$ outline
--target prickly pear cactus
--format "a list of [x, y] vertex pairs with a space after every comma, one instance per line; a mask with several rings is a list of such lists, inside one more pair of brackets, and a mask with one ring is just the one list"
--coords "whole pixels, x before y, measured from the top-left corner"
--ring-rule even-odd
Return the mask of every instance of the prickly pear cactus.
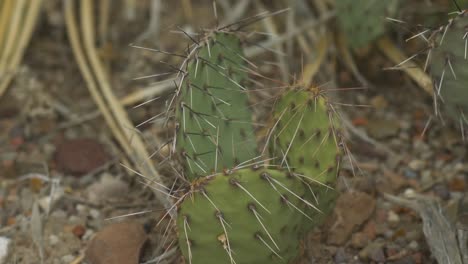
[[340, 27], [348, 38], [349, 44], [354, 48], [358, 48], [367, 45], [375, 39], [383, 34], [385, 30], [385, 17], [386, 17], [395, 12], [399, 0], [336, 0], [337, 17]]
[[251, 159], [256, 156], [256, 141], [252, 124], [251, 112], [248, 106], [248, 92], [245, 86], [247, 77], [245, 61], [242, 52], [240, 41], [236, 36], [228, 32], [214, 32], [207, 36], [204, 41], [191, 50], [190, 55], [186, 62], [186, 74], [178, 92], [176, 118], [178, 125], [176, 139], [176, 150], [182, 157], [185, 168], [185, 173], [189, 180], [215, 173], [227, 168], [231, 168], [240, 163]]
[[194, 185], [179, 208], [177, 224], [179, 232], [179, 243], [187, 263], [219, 264], [224, 263], [250, 264], [285, 263], [297, 256], [299, 248], [299, 242], [303, 233], [304, 217], [313, 222], [312, 216], [318, 213], [316, 201], [308, 201], [302, 198], [310, 191], [299, 177], [293, 176], [285, 170], [277, 170], [261, 168], [257, 169], [248, 168], [199, 179]]
[[468, 55], [467, 51], [468, 47], [468, 11], [466, 10], [456, 17], [450, 20], [448, 24], [435, 31], [431, 38], [432, 42], [432, 48], [429, 56], [431, 76], [433, 76], [436, 95], [441, 97], [448, 114], [455, 120], [460, 123], [468, 124]]
[[[336, 179], [342, 154], [341, 147], [341, 136], [335, 111], [321, 90], [316, 88], [292, 90], [288, 91], [277, 103], [274, 114], [274, 127], [271, 132], [269, 146], [270, 144], [271, 155], [275, 157], [280, 166], [286, 169], [295, 176], [299, 177], [307, 184], [314, 184], [311, 190], [305, 198], [310, 201], [314, 200], [318, 202], [321, 213], [314, 216], [320, 222], [333, 208], [337, 192], [333, 189]], [[317, 221], [313, 221], [311, 227], [315, 226]]]
[[191, 183], [178, 203], [177, 227], [179, 244], [186, 261], [193, 264], [230, 263], [245, 264], [287, 263], [299, 255], [300, 239], [306, 230], [318, 225], [333, 207], [336, 192], [329, 186], [334, 183], [341, 155], [337, 143], [340, 139], [336, 130], [334, 117], [327, 107], [324, 97], [319, 95], [318, 90], [296, 91], [286, 93], [278, 103], [274, 115], [277, 122], [271, 131], [274, 138], [270, 145], [273, 154], [282, 158], [265, 168], [246, 166], [258, 156], [251, 114], [248, 104], [248, 91], [245, 85], [247, 71], [239, 40], [230, 32], [213, 32], [189, 52], [182, 83], [177, 92], [176, 129], [175, 151], [182, 157], [186, 176]]

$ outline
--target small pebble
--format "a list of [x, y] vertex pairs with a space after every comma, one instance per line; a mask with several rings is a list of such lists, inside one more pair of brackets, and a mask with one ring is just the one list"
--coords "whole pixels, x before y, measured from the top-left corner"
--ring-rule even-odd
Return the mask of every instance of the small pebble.
[[84, 226], [80, 225], [77, 225], [73, 227], [72, 232], [75, 236], [81, 239], [85, 233], [86, 232], [86, 228]]
[[75, 257], [72, 255], [66, 255], [61, 258], [62, 262], [68, 264], [75, 260]]
[[54, 211], [50, 214], [51, 218], [64, 219], [68, 218], [67, 217], [67, 213], [63, 210], [59, 209], [54, 209]]
[[421, 173], [421, 184], [422, 186], [426, 186], [432, 183], [433, 179], [432, 176], [432, 172], [429, 170], [423, 170]]
[[419, 249], [419, 245], [418, 242], [413, 240], [414, 241], [412, 241], [408, 244], [408, 248], [415, 251]]
[[366, 246], [369, 240], [369, 238], [366, 234], [362, 232], [358, 232], [358, 233], [353, 234], [351, 238], [351, 246], [357, 249], [360, 249]]
[[90, 216], [94, 219], [96, 219], [100, 217], [100, 212], [96, 209], [93, 208], [93, 210], [92, 208], [89, 212]]
[[408, 167], [414, 170], [418, 171], [424, 168], [426, 164], [427, 163], [423, 160], [422, 160], [417, 159], [410, 161], [408, 165]]
[[416, 226], [412, 227], [410, 226], [407, 230], [406, 236], [405, 234], [406, 239], [411, 240], [417, 240], [421, 238], [422, 238], [423, 234], [422, 232], [423, 232], [421, 228]]
[[50, 235], [49, 238], [49, 242], [51, 246], [57, 245], [60, 241], [58, 237], [55, 235]]
[[77, 216], [73, 215], [72, 214], [69, 218], [69, 220], [68, 220], [70, 224], [77, 224], [82, 222], [81, 218]]
[[349, 262], [349, 256], [344, 249], [345, 248], [338, 248], [334, 257], [334, 263], [337, 264], [344, 264]]
[[411, 127], [413, 125], [409, 122], [405, 120], [401, 120], [400, 123], [400, 128], [403, 130], [409, 130]]
[[385, 238], [391, 239], [395, 234], [395, 231], [394, 231], [390, 229], [389, 229], [385, 231], [384, 234]]
[[84, 214], [86, 212], [87, 208], [87, 206], [81, 204], [77, 204], [76, 207], [77, 212], [80, 214]]
[[413, 253], [412, 258], [416, 264], [420, 264], [423, 263], [423, 254], [420, 252], [414, 254]]
[[398, 223], [400, 220], [400, 218], [398, 214], [397, 214], [393, 211], [389, 211], [388, 216], [388, 218], [387, 218], [390, 223]]
[[94, 235], [94, 231], [90, 229], [87, 229], [84, 235], [83, 234], [82, 240], [88, 241], [86, 240], [88, 240]]
[[414, 198], [416, 193], [414, 190], [415, 189], [409, 188], [404, 191], [404, 196], [407, 198]]
[[447, 185], [445, 184], [438, 184], [434, 186], [433, 187], [432, 189], [434, 193], [442, 199], [445, 200], [449, 200], [451, 196], [450, 191]]
[[374, 242], [375, 243], [371, 243], [362, 250], [359, 253], [359, 257], [364, 260], [372, 260], [379, 263], [384, 261], [385, 259], [385, 255], [383, 249], [383, 244]]
[[406, 178], [411, 179], [416, 179], [418, 177], [418, 173], [415, 171], [407, 168], [403, 170], [403, 173]]

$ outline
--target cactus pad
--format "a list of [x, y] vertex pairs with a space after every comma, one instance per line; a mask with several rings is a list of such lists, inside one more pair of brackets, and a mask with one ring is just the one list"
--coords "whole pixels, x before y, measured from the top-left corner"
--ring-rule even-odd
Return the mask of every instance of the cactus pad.
[[176, 150], [182, 157], [185, 168], [185, 174], [190, 180], [203, 176], [222, 171], [224, 169], [233, 167], [256, 156], [256, 141], [252, 121], [251, 112], [248, 105], [248, 97], [245, 85], [247, 77], [246, 68], [239, 39], [233, 34], [221, 32], [215, 32], [210, 35], [192, 51], [187, 61], [186, 74], [178, 92], [176, 118], [178, 125], [176, 139]]
[[398, 0], [336, 0], [336, 5], [338, 16], [337, 16], [340, 27], [341, 27], [348, 39], [349, 44], [354, 48], [358, 48], [366, 45], [384, 33], [385, 29], [385, 17], [396, 10]]
[[467, 54], [468, 44], [468, 10], [450, 20], [449, 24], [434, 32], [432, 36], [432, 47], [429, 58], [430, 60], [431, 74], [434, 78], [434, 82], [437, 96], [442, 98], [446, 111], [453, 119], [462, 123], [468, 124], [468, 59]]
[[281, 97], [275, 108], [274, 117], [275, 124], [269, 144], [273, 156], [277, 158], [281, 166], [286, 168], [291, 171], [324, 184], [335, 182], [337, 171], [341, 157], [341, 153], [339, 145], [341, 141], [339, 128], [337, 124], [337, 118], [326, 99], [318, 89], [313, 88], [308, 90], [291, 90]]
[[[295, 177], [285, 171], [266, 169], [255, 169], [247, 168], [225, 174], [221, 174], [200, 179], [192, 187], [192, 193], [186, 196], [179, 209], [179, 216], [177, 222], [179, 233], [179, 244], [187, 263], [221, 264], [228, 263], [246, 264], [255, 263], [287, 263], [298, 254], [300, 238], [303, 234], [304, 217], [311, 222], [317, 220], [312, 216], [322, 214], [315, 209], [318, 205], [313, 201], [306, 201], [302, 199], [310, 190], [299, 177]], [[308, 186], [313, 188], [322, 186], [315, 184]]]
[[331, 188], [335, 184], [342, 153], [340, 146], [341, 138], [336, 115], [325, 97], [317, 87], [306, 90], [290, 90], [278, 101], [275, 107], [274, 117], [275, 125], [271, 132], [269, 145], [272, 154], [276, 159], [281, 167], [285, 168], [291, 173], [301, 178], [308, 183], [321, 184], [322, 188], [308, 192], [307, 200], [316, 200], [320, 205], [320, 210], [324, 213], [315, 217], [321, 217], [326, 215], [332, 210], [336, 194]]

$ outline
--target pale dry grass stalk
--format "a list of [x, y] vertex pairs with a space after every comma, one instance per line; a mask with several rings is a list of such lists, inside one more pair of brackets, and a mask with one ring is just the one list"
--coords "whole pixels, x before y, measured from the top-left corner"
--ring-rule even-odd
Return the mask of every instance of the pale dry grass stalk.
[[4, 94], [9, 84], [14, 77], [29, 42], [39, 14], [42, 6], [42, 0], [29, 1], [23, 0], [13, 1], [15, 0], [6, 0], [1, 4], [0, 21], [0, 97]]
[[[76, 16], [75, 5], [76, 1], [68, 0], [65, 3], [65, 13], [67, 29], [75, 58], [93, 99], [102, 113], [107, 124], [115, 137], [133, 164], [145, 179], [146, 184], [150, 185], [163, 183], [162, 179], [152, 163], [147, 158], [149, 154], [139, 133], [134, 130], [134, 126], [131, 122], [124, 108], [112, 90], [109, 78], [99, 57], [95, 45], [94, 19], [93, 15], [94, 1], [90, 0], [79, 1], [80, 5], [80, 16], [78, 21]], [[172, 208], [172, 202], [167, 194], [158, 190], [154, 192], [165, 208]], [[77, 22], [81, 22], [80, 29]]]

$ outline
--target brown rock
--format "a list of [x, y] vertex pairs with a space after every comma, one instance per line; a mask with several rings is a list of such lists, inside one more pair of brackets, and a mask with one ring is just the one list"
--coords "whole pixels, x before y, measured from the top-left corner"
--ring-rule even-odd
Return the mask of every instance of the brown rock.
[[80, 225], [77, 225], [73, 227], [72, 230], [71, 230], [74, 235], [80, 239], [81, 239], [81, 238], [85, 233], [86, 232], [86, 228], [84, 226]]
[[89, 244], [85, 254], [86, 260], [91, 264], [106, 264], [110, 263], [127, 264], [138, 264], [142, 250], [147, 240], [147, 236], [141, 224], [136, 222], [123, 222], [112, 224], [99, 231]]
[[414, 261], [416, 264], [420, 264], [423, 263], [423, 254], [420, 252], [418, 252], [416, 253], [411, 256]]
[[366, 246], [369, 241], [369, 238], [365, 233], [361, 232], [357, 232], [359, 233], [354, 233], [351, 238], [351, 246], [357, 249], [360, 249]]
[[12, 118], [19, 114], [19, 104], [17, 100], [11, 96], [5, 95], [0, 101], [0, 119], [8, 118]]
[[463, 192], [466, 188], [466, 181], [461, 177], [457, 177], [453, 179], [449, 182], [449, 187], [451, 191], [459, 192]]
[[341, 245], [347, 240], [353, 231], [355, 229], [363, 224], [371, 215], [375, 207], [375, 202], [374, 198], [365, 193], [359, 192], [348, 192], [350, 193], [345, 193], [338, 198], [334, 213], [335, 222], [330, 229], [328, 239], [328, 243]]
[[405, 177], [390, 170], [385, 169], [384, 172], [384, 177], [388, 179], [389, 180], [389, 184], [393, 191], [398, 191], [404, 187], [409, 185]]
[[109, 158], [102, 145], [95, 140], [91, 139], [82, 138], [80, 139], [76, 139], [68, 140], [59, 145], [55, 154], [55, 158], [58, 168], [63, 171], [75, 175], [83, 175], [105, 164]]
[[370, 260], [374, 261], [378, 263], [383, 263], [385, 260], [385, 255], [383, 249], [383, 244], [381, 243], [371, 243], [362, 250], [359, 253], [359, 257], [363, 260]]
[[377, 228], [375, 222], [372, 220], [371, 220], [364, 226], [363, 231], [367, 236], [369, 239], [370, 240], [374, 240], [376, 238], [377, 232]]
[[15, 160], [13, 159], [8, 158], [3, 160], [0, 156], [0, 176], [2, 176], [5, 178], [11, 178], [17, 175], [17, 173], [15, 165]]
[[367, 126], [367, 130], [370, 135], [375, 138], [379, 139], [383, 139], [393, 137], [397, 135], [399, 131], [400, 127], [399, 122], [396, 120], [388, 119], [371, 119], [368, 124]]

